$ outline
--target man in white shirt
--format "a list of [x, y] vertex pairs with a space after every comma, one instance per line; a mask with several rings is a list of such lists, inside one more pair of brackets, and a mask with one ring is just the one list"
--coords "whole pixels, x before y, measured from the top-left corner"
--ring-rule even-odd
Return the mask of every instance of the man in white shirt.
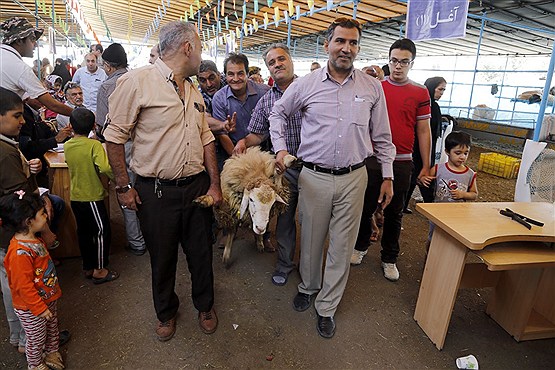
[[[85, 107], [83, 103], [83, 93], [82, 89], [79, 84], [71, 81], [65, 85], [64, 90], [64, 94], [67, 100], [65, 104], [73, 109], [80, 107]], [[70, 124], [70, 117], [68, 116], [58, 114], [56, 118], [58, 129], [62, 129], [66, 127]]]
[[56, 100], [51, 96], [28, 65], [23, 61], [22, 57], [32, 58], [35, 49], [37, 45], [37, 39], [42, 36], [44, 30], [35, 28], [25, 18], [19, 17], [13, 17], [0, 24], [0, 28], [2, 35], [2, 44], [0, 48], [0, 86], [16, 93], [23, 99], [24, 96], [36, 99], [52, 111], [69, 116], [72, 110], [71, 108]]
[[84, 104], [90, 111], [96, 112], [96, 102], [98, 91], [101, 85], [107, 77], [107, 76], [104, 70], [97, 65], [97, 57], [95, 53], [90, 53], [85, 56], [86, 66], [76, 71], [72, 81], [80, 84], [83, 91]]

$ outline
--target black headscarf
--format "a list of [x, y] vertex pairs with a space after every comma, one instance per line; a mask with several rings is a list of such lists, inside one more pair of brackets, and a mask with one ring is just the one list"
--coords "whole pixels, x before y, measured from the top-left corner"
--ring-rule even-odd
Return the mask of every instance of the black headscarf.
[[435, 152], [435, 145], [436, 141], [440, 134], [441, 130], [441, 121], [442, 123], [441, 114], [441, 110], [438, 104], [435, 99], [435, 88], [442, 83], [446, 83], [446, 81], [443, 77], [438, 76], [427, 79], [424, 84], [428, 89], [431, 101], [431, 117], [430, 122], [432, 137], [432, 156]]
[[55, 64], [55, 65], [53, 72], [51, 73], [61, 77], [63, 82], [62, 87], [63, 85], [64, 87], [67, 82], [72, 80], [71, 76], [67, 68], [67, 63], [61, 58], [57, 58]]

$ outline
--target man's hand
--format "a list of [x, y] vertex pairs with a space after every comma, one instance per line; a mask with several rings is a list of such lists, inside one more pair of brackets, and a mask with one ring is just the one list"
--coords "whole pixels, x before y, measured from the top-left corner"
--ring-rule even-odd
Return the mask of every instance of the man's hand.
[[30, 169], [31, 174], [37, 174], [41, 172], [42, 168], [42, 162], [37, 158], [27, 161]]
[[141, 204], [141, 200], [137, 192], [133, 187], [126, 192], [124, 193], [117, 193], [116, 192], [118, 201], [122, 209], [129, 209], [135, 211], [139, 210], [137, 204]]
[[50, 321], [53, 317], [53, 316], [50, 310], [48, 309], [47, 308], [44, 312], [37, 316], [40, 318], [44, 318], [48, 321]]
[[241, 154], [245, 152], [247, 148], [246, 145], [246, 140], [243, 138], [244, 139], [240, 139], [235, 146], [232, 153], [234, 155]]
[[225, 132], [229, 133], [235, 131], [236, 125], [237, 115], [235, 111], [230, 117], [228, 114], [227, 118], [227, 122], [225, 123], [223, 128]]
[[212, 186], [211, 184], [206, 194], [207, 195], [211, 196], [213, 199], [213, 206], [215, 207], [220, 205], [223, 199], [221, 189], [219, 184], [213, 184]]
[[280, 150], [276, 155], [276, 159], [275, 164], [278, 170], [278, 173], [282, 173], [286, 171], [286, 167], [284, 162], [284, 158], [289, 154], [287, 150]]
[[71, 126], [67, 126], [61, 129], [55, 137], [57, 143], [61, 143], [65, 141], [67, 138], [72, 137], [73, 134]]
[[48, 217], [49, 222], [51, 222], [53, 218], [53, 207], [50, 198], [46, 194], [42, 196], [42, 199], [44, 203], [46, 212]]
[[383, 180], [380, 189], [380, 194], [378, 200], [378, 205], [382, 210], [386, 208], [389, 204], [390, 203], [394, 193], [393, 190], [393, 181], [389, 180]]
[[435, 177], [430, 175], [430, 169], [428, 168], [423, 167], [419, 174], [417, 178], [417, 183], [421, 184], [427, 187], [429, 187], [429, 185], [434, 178], [435, 180]]

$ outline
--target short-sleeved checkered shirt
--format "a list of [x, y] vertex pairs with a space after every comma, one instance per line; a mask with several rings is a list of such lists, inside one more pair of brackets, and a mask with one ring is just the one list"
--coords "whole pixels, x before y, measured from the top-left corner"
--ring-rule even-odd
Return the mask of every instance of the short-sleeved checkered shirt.
[[[269, 128], [270, 124], [268, 119], [271, 111], [276, 101], [280, 99], [283, 95], [283, 93], [275, 83], [274, 85], [258, 102], [252, 114], [252, 116], [248, 126], [248, 131], [256, 134], [263, 135], [266, 137], [269, 135]], [[289, 154], [296, 156], [298, 148], [300, 144], [301, 128], [301, 121], [302, 115], [300, 111], [298, 111], [289, 118], [285, 132], [285, 141]]]

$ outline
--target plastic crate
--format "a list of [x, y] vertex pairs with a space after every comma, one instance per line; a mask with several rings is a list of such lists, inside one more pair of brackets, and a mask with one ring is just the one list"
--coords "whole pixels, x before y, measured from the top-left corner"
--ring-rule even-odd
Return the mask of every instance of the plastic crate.
[[521, 161], [520, 159], [509, 156], [496, 153], [481, 153], [478, 165], [478, 170], [501, 177], [509, 179], [515, 178], [517, 177]]

